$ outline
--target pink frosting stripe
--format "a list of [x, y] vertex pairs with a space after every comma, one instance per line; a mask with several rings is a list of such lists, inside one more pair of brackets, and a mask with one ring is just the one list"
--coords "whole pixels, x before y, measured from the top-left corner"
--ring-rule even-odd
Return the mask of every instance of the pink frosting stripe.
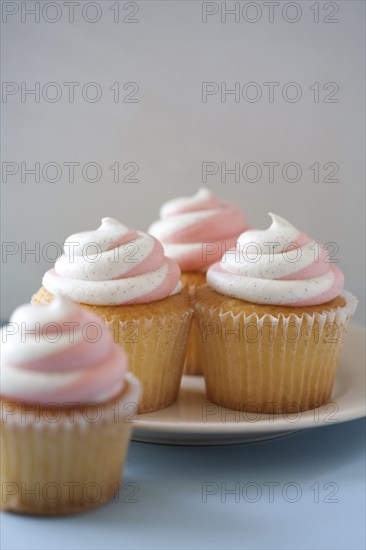
[[[113, 342], [112, 336], [106, 324], [97, 316], [84, 310], [77, 305], [64, 298], [56, 297], [51, 304], [27, 305], [17, 309], [10, 320], [13, 329], [8, 335], [6, 326], [2, 331], [3, 338], [1, 376], [1, 388], [2, 396], [26, 403], [38, 403], [43, 406], [51, 401], [61, 405], [71, 401], [81, 404], [91, 401], [103, 401], [103, 394], [107, 393], [110, 398], [122, 391], [128, 369], [127, 357], [120, 347]], [[13, 330], [18, 324], [18, 331]]]
[[117, 347], [110, 351], [107, 357], [100, 363], [88, 369], [83, 369], [76, 381], [70, 384], [66, 384], [58, 389], [49, 391], [23, 392], [7, 396], [23, 402], [39, 403], [44, 405], [53, 402], [63, 406], [67, 404], [73, 403], [78, 405], [92, 402], [104, 393], [108, 393], [112, 397], [122, 390], [124, 383], [123, 379], [127, 372], [126, 362], [121, 362], [121, 355]]
[[[48, 270], [43, 279], [43, 286], [53, 294], [62, 294], [79, 303], [98, 305], [119, 305], [145, 303], [164, 299], [180, 290], [180, 270], [178, 264], [173, 265], [165, 256], [163, 246], [157, 239], [145, 233], [127, 228], [117, 220], [110, 218], [103, 218], [101, 226], [97, 230], [75, 234], [68, 238], [65, 243], [65, 254], [58, 259], [54, 269]], [[76, 243], [76, 258], [66, 254], [67, 244]]]
[[245, 228], [244, 215], [240, 208], [226, 203], [221, 203], [220, 210], [214, 213], [210, 216], [197, 221], [193, 224], [177, 230], [168, 235], [164, 239], [164, 244], [181, 243], [192, 243], [208, 241], [223, 240], [234, 236], [237, 237]]
[[344, 277], [339, 268], [330, 262], [329, 254], [325, 248], [294, 228], [289, 222], [271, 213], [272, 224], [268, 230], [250, 230], [240, 235], [236, 249], [226, 253], [221, 260], [210, 267], [207, 273], [208, 284], [219, 293], [254, 303], [269, 305], [300, 306], [318, 305], [330, 301], [339, 295], [343, 289]]
[[[235, 291], [238, 287], [242, 286], [244, 277], [235, 273], [231, 273], [227, 271], [218, 262], [209, 268], [208, 277], [208, 284], [220, 293], [234, 297], [238, 297]], [[294, 301], [282, 301], [279, 305], [283, 305], [296, 307], [316, 305], [322, 304], [332, 300], [340, 294], [344, 285], [344, 276], [342, 271], [335, 265], [331, 265], [326, 272], [330, 271], [335, 275], [333, 284], [324, 292], [319, 292], [319, 294], [312, 295], [307, 298]], [[277, 282], [279, 289], [283, 281], [284, 292], [286, 291], [285, 286], [285, 281], [302, 281], [311, 280], [311, 277], [305, 280], [299, 277], [296, 277], [291, 279], [287, 278], [277, 279], [272, 279]], [[264, 300], [253, 300], [249, 289], [247, 297], [243, 298], [246, 301], [264, 304], [276, 304], [275, 302], [265, 298]], [[226, 284], [231, 289], [227, 292], [222, 292], [217, 289], [222, 285]], [[258, 286], [258, 280], [250, 283], [254, 286]], [[214, 283], [218, 283], [217, 287]]]
[[[150, 226], [149, 232], [163, 243], [167, 255], [176, 260], [183, 271], [205, 271], [209, 266], [220, 258], [225, 249], [234, 245], [238, 236], [248, 228], [244, 213], [239, 207], [234, 204], [218, 199], [212, 192], [206, 189], [200, 189], [195, 196], [174, 199], [164, 204], [160, 211], [160, 219]], [[209, 255], [205, 254], [208, 244], [216, 244], [217, 251]]]
[[188, 250], [181, 252], [179, 259], [179, 264], [182, 271], [202, 271], [203, 265], [211, 265], [215, 262], [219, 261], [224, 253], [234, 247], [238, 236], [235, 236], [224, 240], [211, 242], [211, 241], [200, 243], [198, 247], [193, 247]]
[[305, 267], [296, 271], [290, 275], [278, 278], [281, 280], [301, 280], [314, 278], [325, 274], [329, 269], [328, 259], [329, 255], [327, 251], [322, 247], [320, 249], [319, 258]]
[[306, 299], [301, 300], [301, 299], [296, 302], [296, 304], [288, 304], [291, 305], [296, 305], [297, 307], [317, 305], [320, 305], [330, 301], [339, 296], [343, 289], [344, 285], [344, 275], [342, 271], [335, 265], [331, 265], [329, 270], [333, 272], [335, 277], [333, 284], [327, 291], [319, 293], [318, 295], [312, 296]]
[[162, 244], [158, 240], [154, 239], [153, 248], [150, 254], [142, 261], [135, 264], [130, 264], [133, 266], [127, 272], [115, 278], [117, 279], [121, 278], [132, 277], [155, 271], [161, 267], [165, 260], [164, 254], [164, 250]]
[[169, 202], [162, 206], [161, 213], [161, 217], [164, 218], [175, 215], [190, 212], [195, 212], [205, 210], [209, 210], [213, 209], [218, 208], [224, 204], [223, 202], [219, 200], [216, 196], [211, 193], [209, 193], [201, 198], [195, 200], [194, 203], [184, 203], [179, 205]]
[[138, 237], [138, 231], [133, 229], [130, 229], [125, 235], [117, 239], [116, 239], [115, 243], [106, 250], [113, 250], [116, 246], [120, 246], [134, 240]]
[[149, 292], [144, 294], [133, 300], [127, 302], [125, 303], [130, 305], [134, 304], [138, 304], [154, 302], [160, 300], [162, 296], [167, 296], [169, 291], [173, 286], [177, 284], [181, 275], [180, 269], [177, 263], [169, 258], [166, 258], [166, 263], [168, 267], [168, 271], [157, 287]]
[[[89, 316], [92, 320], [90, 326], [85, 328], [85, 337], [78, 341], [73, 341], [74, 337], [72, 329], [69, 331], [65, 330], [63, 335], [68, 338], [71, 345], [59, 351], [50, 342], [49, 351], [49, 355], [32, 360], [27, 360], [18, 364], [12, 363], [15, 366], [21, 369], [43, 372], [49, 372], [51, 362], [53, 372], [70, 371], [88, 369], [104, 360], [107, 356], [111, 348], [110, 336], [107, 330], [103, 327], [101, 321], [98, 322], [99, 332], [100, 336], [96, 335], [98, 342], [93, 341], [94, 337], [87, 333], [91, 333], [96, 323], [95, 316]], [[85, 324], [77, 323], [74, 327], [75, 331], [84, 328]]]

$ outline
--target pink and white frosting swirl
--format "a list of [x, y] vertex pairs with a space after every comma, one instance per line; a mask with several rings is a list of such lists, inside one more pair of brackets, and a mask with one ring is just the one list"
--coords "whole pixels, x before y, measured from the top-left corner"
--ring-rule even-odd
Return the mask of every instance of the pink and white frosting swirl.
[[84, 404], [90, 402], [101, 402], [111, 399], [122, 391], [125, 385], [128, 367], [127, 356], [118, 345], [114, 343], [109, 329], [101, 319], [66, 298], [56, 297], [50, 304], [24, 305], [15, 310], [8, 325], [1, 329], [2, 340], [1, 363], [1, 395], [25, 403], [56, 403], [63, 406], [70, 404]]
[[82, 303], [102, 306], [147, 303], [163, 299], [181, 290], [179, 265], [173, 260], [165, 257], [163, 246], [157, 239], [143, 232], [128, 228], [113, 218], [103, 218], [101, 226], [95, 231], [82, 232], [72, 235], [64, 242], [64, 254], [55, 262], [55, 268], [45, 273], [42, 285], [53, 294], [61, 294], [69, 297], [73, 300]]
[[231, 203], [222, 201], [215, 197], [212, 192], [202, 187], [194, 196], [173, 199], [165, 203], [160, 210], [160, 219], [152, 224], [148, 231], [163, 243], [166, 255], [176, 260], [179, 264], [182, 271], [206, 271], [209, 266], [220, 259], [225, 251], [235, 246], [237, 238], [247, 227], [243, 211], [237, 206]]
[[214, 264], [207, 272], [207, 282], [216, 292], [232, 297], [259, 304], [294, 306], [308, 306], [326, 303], [339, 295], [343, 287], [344, 277], [339, 268], [329, 261], [329, 255], [323, 246], [308, 237], [278, 215], [270, 214], [273, 223], [268, 230], [250, 230], [240, 235], [236, 249], [227, 252], [219, 263]]

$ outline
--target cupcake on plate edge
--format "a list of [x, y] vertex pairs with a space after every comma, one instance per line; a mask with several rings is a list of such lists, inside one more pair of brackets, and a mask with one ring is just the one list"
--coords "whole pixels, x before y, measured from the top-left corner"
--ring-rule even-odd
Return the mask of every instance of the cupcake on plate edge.
[[272, 224], [268, 230], [248, 230], [240, 236], [236, 248], [226, 253], [221, 260], [210, 267], [207, 273], [207, 284], [196, 291], [195, 312], [200, 326], [203, 366], [208, 398], [219, 405], [233, 409], [258, 412], [287, 413], [312, 409], [329, 401], [338, 364], [339, 354], [348, 323], [357, 306], [357, 299], [351, 294], [343, 290], [344, 276], [340, 269], [331, 261], [324, 247], [296, 229], [281, 217], [271, 214]]

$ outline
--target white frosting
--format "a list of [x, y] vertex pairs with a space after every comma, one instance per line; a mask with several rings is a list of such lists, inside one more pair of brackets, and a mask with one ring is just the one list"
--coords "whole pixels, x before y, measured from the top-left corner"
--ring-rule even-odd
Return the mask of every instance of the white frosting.
[[[168, 267], [165, 263], [160, 269], [150, 273], [129, 278], [107, 281], [90, 281], [78, 279], [61, 277], [51, 270], [44, 275], [43, 282], [43, 286], [53, 295], [61, 294], [68, 297], [77, 302], [96, 305], [118, 305], [130, 302], [158, 288], [162, 281], [166, 276], [168, 271]], [[170, 294], [171, 295], [181, 292], [182, 286], [179, 281], [175, 288]]]
[[243, 245], [239, 237], [237, 249], [224, 254], [221, 264], [225, 269], [233, 273], [247, 277], [266, 279], [279, 279], [293, 275], [314, 263], [314, 259], [317, 253], [317, 244], [314, 240], [306, 244], [293, 250], [288, 250], [286, 253], [274, 252], [275, 248], [279, 248], [273, 245], [269, 245], [268, 241], [256, 247], [257, 252], [248, 252], [251, 248], [250, 244], [255, 241], [249, 241]]
[[2, 328], [1, 365], [1, 395], [23, 402], [44, 404], [48, 402], [65, 403], [70, 399], [82, 403], [90, 401], [100, 401], [106, 393], [115, 395], [123, 386], [127, 369], [127, 358], [120, 347], [114, 343], [108, 327], [96, 316], [86, 311], [63, 297], [57, 296], [51, 304], [33, 305], [29, 304], [21, 306], [11, 316], [9, 325]]
[[167, 256], [177, 261], [183, 271], [206, 271], [208, 267], [221, 257], [224, 249], [229, 250], [234, 244], [239, 234], [247, 228], [244, 213], [238, 206], [225, 201], [221, 201], [208, 189], [202, 188], [194, 195], [190, 197], [182, 197], [171, 200], [164, 204], [160, 210], [160, 219], [152, 224], [148, 231], [162, 242]]
[[120, 241], [124, 241], [131, 234], [131, 230], [120, 222], [112, 218], [103, 218], [100, 226], [97, 230], [81, 232], [70, 236], [65, 241], [64, 246], [65, 254], [69, 254], [69, 250], [74, 250], [75, 255], [83, 256], [84, 248], [96, 243], [99, 250], [103, 252], [110, 250]]
[[[9, 325], [1, 327], [1, 356], [3, 368], [7, 364], [16, 364], [26, 361], [31, 361], [45, 357], [51, 354], [59, 353], [69, 347], [71, 343], [79, 343], [83, 337], [79, 323], [68, 324], [66, 320], [78, 315], [78, 306], [72, 302], [57, 296], [47, 307], [35, 307], [30, 304], [26, 304], [19, 307], [12, 314]], [[42, 336], [42, 328], [47, 330], [47, 326], [56, 330], [54, 337], [51, 333], [45, 332]]]
[[177, 216], [168, 218], [164, 218], [164, 223], [163, 224], [159, 221], [153, 223], [149, 229], [149, 233], [162, 241], [163, 241], [173, 233], [180, 231], [193, 225], [205, 219], [212, 217], [220, 212], [220, 208], [213, 208], [208, 210], [182, 213]]
[[61, 387], [66, 387], [75, 382], [80, 378], [79, 372], [43, 372], [29, 371], [9, 365], [4, 359], [1, 370], [1, 383], [2, 391], [7, 394], [20, 393], [34, 394], [35, 392], [50, 391], [58, 389]]
[[16, 364], [23, 361], [31, 361], [45, 357], [50, 354], [50, 349], [52, 349], [52, 353], [59, 353], [70, 346], [70, 336], [74, 344], [80, 342], [83, 338], [81, 330], [70, 330], [70, 334], [60, 334], [55, 341], [51, 342], [51, 336], [49, 339], [41, 336], [35, 337], [25, 336], [25, 330], [30, 331], [30, 325], [25, 326], [19, 325], [19, 332], [8, 338], [6, 326], [1, 329], [2, 337], [2, 359], [10, 364]]
[[103, 281], [117, 278], [122, 276], [150, 256], [154, 248], [154, 239], [147, 235], [141, 233], [135, 239], [133, 243], [125, 243], [110, 250], [100, 251], [99, 253], [86, 255], [74, 255], [66, 254], [62, 256], [56, 261], [55, 270], [59, 276], [77, 279], [93, 281]]
[[61, 297], [57, 297], [46, 307], [36, 308], [29, 304], [22, 305], [15, 309], [10, 318], [10, 322], [19, 326], [26, 321], [28, 326], [31, 327], [37, 323], [44, 325], [51, 323], [59, 322], [63, 320], [66, 322], [71, 318], [79, 315], [79, 308], [76, 304], [69, 300], [66, 300]]
[[203, 204], [207, 202], [212, 200], [212, 195], [211, 191], [206, 188], [200, 188], [195, 195], [186, 197], [181, 197], [172, 199], [164, 204], [160, 209], [159, 213], [161, 218], [168, 218], [178, 210], [185, 209], [192, 209], [199, 208]]
[[218, 292], [236, 298], [260, 304], [285, 305], [297, 304], [297, 303], [310, 297], [328, 292], [333, 286], [335, 282], [335, 275], [331, 269], [328, 273], [320, 277], [310, 279], [294, 281], [280, 281], [244, 277], [237, 275], [235, 278], [235, 287], [233, 281], [229, 282], [225, 277], [225, 273], [212, 273], [207, 275], [207, 280], [210, 286]]
[[145, 295], [147, 302], [159, 300], [179, 292], [182, 287], [179, 282], [179, 268], [172, 260], [165, 258], [163, 246], [151, 235], [128, 228], [113, 218], [103, 218], [101, 226], [97, 230], [71, 235], [65, 242], [64, 253], [56, 262], [54, 270], [50, 270], [44, 275], [43, 286], [54, 295], [61, 294], [81, 303], [97, 305], [118, 305], [134, 303], [145, 303]]
[[268, 230], [248, 230], [239, 237], [236, 249], [225, 254], [220, 262], [211, 267], [207, 274], [208, 284], [219, 293], [243, 300], [261, 304], [286, 305], [314, 305], [329, 301], [339, 294], [343, 286], [343, 276], [339, 269], [327, 261], [327, 252], [316, 242], [311, 240], [281, 217], [271, 214], [272, 223]]
[[202, 243], [183, 243], [179, 244], [176, 243], [172, 244], [165, 244], [164, 247], [167, 256], [178, 261], [181, 256], [193, 251], [200, 252], [202, 253]]

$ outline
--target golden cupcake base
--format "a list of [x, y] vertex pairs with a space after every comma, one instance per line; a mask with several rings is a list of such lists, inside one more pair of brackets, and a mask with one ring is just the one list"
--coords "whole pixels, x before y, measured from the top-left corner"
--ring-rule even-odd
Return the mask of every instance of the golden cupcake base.
[[253, 412], [288, 413], [312, 409], [329, 401], [338, 364], [339, 355], [347, 325], [355, 307], [355, 298], [347, 293], [323, 305], [302, 307], [263, 306], [220, 295], [206, 285], [199, 288], [195, 294], [195, 311], [200, 331], [201, 356], [208, 398], [218, 405], [232, 409]]

